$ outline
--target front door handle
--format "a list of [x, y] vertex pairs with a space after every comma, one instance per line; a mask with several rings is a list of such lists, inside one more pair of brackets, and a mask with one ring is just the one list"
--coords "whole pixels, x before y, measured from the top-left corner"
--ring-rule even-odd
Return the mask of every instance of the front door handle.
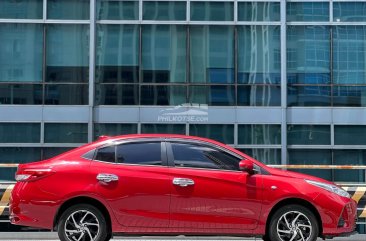
[[119, 180], [118, 176], [114, 174], [101, 173], [99, 174], [98, 174], [96, 178], [97, 180], [102, 182], [107, 183], [115, 181], [118, 181]]
[[173, 180], [173, 184], [178, 186], [183, 187], [191, 186], [195, 184], [193, 180], [192, 179], [184, 178], [174, 178]]

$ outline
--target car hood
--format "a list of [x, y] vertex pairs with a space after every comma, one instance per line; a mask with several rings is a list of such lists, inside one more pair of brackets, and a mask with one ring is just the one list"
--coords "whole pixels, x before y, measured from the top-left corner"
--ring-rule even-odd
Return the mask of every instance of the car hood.
[[273, 175], [277, 176], [293, 178], [298, 179], [304, 179], [321, 182], [331, 184], [335, 185], [334, 184], [334, 183], [324, 179], [317, 177], [305, 174], [295, 172], [291, 171], [287, 171], [273, 168], [270, 168], [268, 171]]

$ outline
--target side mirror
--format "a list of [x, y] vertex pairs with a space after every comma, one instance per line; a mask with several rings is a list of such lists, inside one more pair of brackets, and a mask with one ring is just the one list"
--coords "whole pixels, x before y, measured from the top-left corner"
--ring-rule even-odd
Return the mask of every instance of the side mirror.
[[242, 171], [248, 172], [248, 174], [253, 175], [255, 173], [254, 170], [253, 162], [245, 159], [244, 159], [239, 162], [239, 169]]

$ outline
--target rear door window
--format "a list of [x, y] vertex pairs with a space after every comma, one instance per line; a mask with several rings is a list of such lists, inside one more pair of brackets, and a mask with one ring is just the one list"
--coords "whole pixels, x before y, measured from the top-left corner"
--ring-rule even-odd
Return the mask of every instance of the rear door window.
[[106, 146], [108, 147], [103, 147], [98, 149], [97, 152], [96, 157], [94, 159], [99, 161], [115, 163], [116, 158], [115, 157], [115, 146]]
[[161, 142], [137, 142], [135, 143], [127, 143], [121, 144], [117, 146], [117, 162], [120, 163], [130, 164], [147, 165], [163, 165], [161, 147]]

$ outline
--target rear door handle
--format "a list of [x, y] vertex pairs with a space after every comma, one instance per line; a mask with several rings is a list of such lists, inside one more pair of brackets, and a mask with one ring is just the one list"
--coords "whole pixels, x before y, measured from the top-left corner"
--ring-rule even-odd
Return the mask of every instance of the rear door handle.
[[173, 180], [173, 184], [178, 186], [183, 187], [191, 186], [195, 184], [193, 180], [192, 179], [184, 178], [174, 178]]
[[118, 176], [114, 174], [101, 173], [97, 175], [96, 179], [99, 181], [107, 183], [115, 181], [118, 181], [119, 180]]

